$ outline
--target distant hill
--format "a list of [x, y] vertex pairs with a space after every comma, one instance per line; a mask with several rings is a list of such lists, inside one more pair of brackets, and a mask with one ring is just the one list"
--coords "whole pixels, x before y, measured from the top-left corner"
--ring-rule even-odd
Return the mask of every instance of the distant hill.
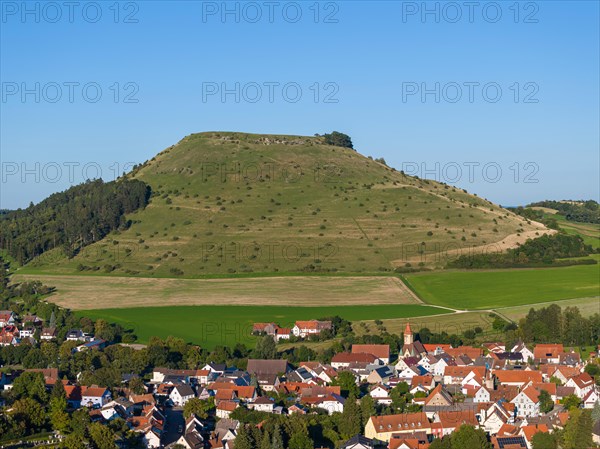
[[350, 148], [328, 145], [325, 137], [262, 135], [225, 132], [210, 132], [190, 135], [133, 170], [126, 178], [143, 181], [151, 187], [152, 195], [148, 206], [126, 216], [129, 226], [126, 230], [114, 230], [100, 241], [87, 247], [70, 260], [58, 248], [29, 263], [32, 269], [52, 273], [91, 272], [163, 277], [250, 273], [299, 272], [374, 272], [417, 267], [420, 262], [427, 267], [445, 266], [444, 254], [462, 254], [472, 247], [482, 250], [492, 244], [496, 250], [513, 246], [546, 231], [543, 225], [526, 219], [463, 190], [439, 183], [407, 176]]

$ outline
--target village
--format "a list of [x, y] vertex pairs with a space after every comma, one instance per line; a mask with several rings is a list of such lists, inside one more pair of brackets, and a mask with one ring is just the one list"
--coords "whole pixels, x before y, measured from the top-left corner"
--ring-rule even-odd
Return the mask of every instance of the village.
[[[536, 434], [553, 434], [566, 427], [573, 409], [598, 409], [600, 393], [597, 369], [598, 351], [591, 352], [583, 361], [580, 353], [559, 344], [538, 344], [531, 346], [521, 342], [510, 348], [499, 342], [491, 342], [478, 346], [452, 346], [448, 344], [420, 343], [407, 321], [403, 334], [403, 344], [398, 352], [383, 344], [353, 344], [348, 352], [335, 353], [329, 363], [307, 360], [293, 364], [284, 359], [248, 359], [244, 370], [225, 363], [207, 363], [197, 369], [177, 369], [155, 366], [148, 378], [138, 379], [135, 389], [131, 377], [116, 389], [66, 379], [57, 368], [2, 370], [0, 388], [3, 397], [10, 392], [20, 376], [35, 374], [41, 377], [48, 392], [64, 389], [68, 412], [87, 410], [91, 422], [107, 424], [121, 418], [146, 448], [233, 449], [245, 446], [235, 442], [252, 425], [237, 419], [245, 413], [256, 413], [260, 416], [326, 416], [347, 415], [370, 407], [372, 415], [364, 416], [358, 432], [338, 447], [345, 449], [424, 449], [436, 447], [436, 441], [466, 426], [483, 431], [493, 449], [535, 449]], [[57, 340], [56, 328], [44, 327], [42, 318], [30, 315], [19, 318], [13, 311], [0, 311], [0, 346], [36, 345], [35, 336], [42, 342]], [[277, 341], [295, 338], [304, 339], [333, 328], [332, 321], [296, 321], [292, 328], [281, 328], [277, 323], [255, 323], [252, 330], [255, 335]], [[74, 352], [103, 351], [110, 343], [76, 328], [64, 333]], [[600, 426], [596, 423], [593, 432], [594, 443], [600, 443]], [[52, 436], [60, 440], [63, 436], [58, 432]]]

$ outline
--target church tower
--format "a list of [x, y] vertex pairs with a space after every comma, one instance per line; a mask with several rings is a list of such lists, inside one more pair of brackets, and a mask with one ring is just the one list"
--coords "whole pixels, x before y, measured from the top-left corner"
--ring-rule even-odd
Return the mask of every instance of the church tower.
[[413, 344], [414, 340], [413, 334], [410, 327], [410, 323], [408, 321], [404, 332], [404, 344], [405, 346], [409, 346]]

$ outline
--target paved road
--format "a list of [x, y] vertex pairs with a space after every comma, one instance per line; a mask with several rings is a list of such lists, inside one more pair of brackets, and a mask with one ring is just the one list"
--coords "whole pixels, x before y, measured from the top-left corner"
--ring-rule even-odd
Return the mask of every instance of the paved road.
[[173, 443], [178, 440], [181, 435], [178, 431], [180, 425], [183, 429], [185, 425], [185, 421], [183, 415], [183, 409], [180, 407], [175, 407], [171, 408], [166, 408], [166, 415], [167, 425], [164, 433], [163, 444], [166, 446]]

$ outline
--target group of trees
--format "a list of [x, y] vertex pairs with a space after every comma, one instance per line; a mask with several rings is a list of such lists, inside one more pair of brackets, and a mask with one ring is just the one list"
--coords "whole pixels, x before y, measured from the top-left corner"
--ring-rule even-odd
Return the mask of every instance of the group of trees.
[[553, 235], [544, 235], [535, 239], [529, 239], [524, 243], [516, 248], [501, 252], [462, 255], [447, 265], [452, 268], [474, 269], [487, 268], [507, 268], [532, 267], [554, 265], [569, 265], [585, 263], [593, 264], [598, 263], [593, 259], [585, 259], [566, 261], [558, 261], [557, 259], [584, 257], [594, 252], [591, 246], [585, 244], [580, 236], [558, 233]]
[[327, 133], [322, 135], [324, 139], [325, 144], [353, 149], [353, 144], [351, 138], [346, 134], [335, 131], [331, 133]]
[[61, 247], [69, 257], [75, 255], [82, 247], [101, 239], [111, 231], [129, 226], [124, 215], [146, 206], [150, 197], [150, 187], [138, 180], [121, 180], [105, 183], [101, 180], [90, 181], [73, 187], [63, 192], [53, 194], [38, 204], [4, 214], [0, 216], [0, 248], [5, 249], [14, 259], [23, 264], [51, 249]]
[[565, 216], [566, 220], [573, 221], [600, 224], [600, 207], [599, 203], [593, 200], [581, 201], [553, 201], [549, 200], [530, 204], [528, 207], [544, 207], [557, 210], [559, 214]]
[[526, 317], [520, 320], [519, 330], [524, 341], [539, 343], [561, 343], [572, 346], [577, 345], [583, 346], [590, 345], [596, 345], [600, 343], [600, 313], [596, 313], [589, 318], [582, 315], [578, 307], [567, 307], [563, 310], [560, 306], [554, 304], [538, 309], [530, 309]]

